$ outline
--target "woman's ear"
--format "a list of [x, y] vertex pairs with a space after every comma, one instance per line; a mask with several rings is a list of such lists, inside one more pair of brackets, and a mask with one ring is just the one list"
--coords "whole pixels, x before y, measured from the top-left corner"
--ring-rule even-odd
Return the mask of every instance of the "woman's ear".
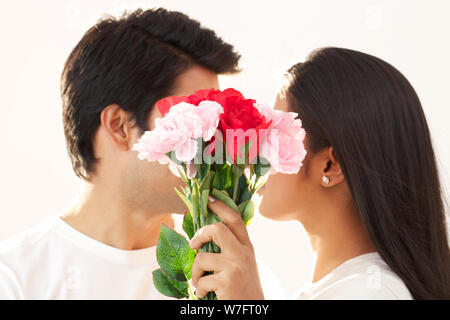
[[332, 147], [331, 146], [327, 148], [325, 155], [325, 161], [326, 163], [323, 168], [322, 177], [322, 186], [331, 187], [341, 183], [345, 181], [345, 177], [344, 176], [340, 165], [337, 160], [336, 156]]
[[129, 113], [124, 110], [117, 104], [113, 104], [108, 106], [101, 112], [100, 119], [101, 125], [105, 131], [106, 135], [111, 142], [120, 149], [125, 151], [130, 149], [132, 141], [132, 130]]

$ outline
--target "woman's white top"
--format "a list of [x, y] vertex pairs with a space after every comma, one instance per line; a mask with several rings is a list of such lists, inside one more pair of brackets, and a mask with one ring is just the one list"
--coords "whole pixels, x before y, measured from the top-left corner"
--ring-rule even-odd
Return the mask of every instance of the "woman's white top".
[[404, 282], [396, 275], [384, 261], [379, 254], [375, 252], [361, 255], [348, 260], [343, 263], [334, 269], [324, 277], [316, 282], [308, 284], [301, 289], [298, 299], [315, 300], [357, 299], [358, 300], [410, 300], [412, 297]]

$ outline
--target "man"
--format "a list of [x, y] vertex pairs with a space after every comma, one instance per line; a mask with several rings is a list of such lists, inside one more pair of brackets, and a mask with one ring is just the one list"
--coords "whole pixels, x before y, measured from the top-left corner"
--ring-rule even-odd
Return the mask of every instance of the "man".
[[174, 227], [170, 212], [184, 212], [184, 206], [172, 189], [181, 183], [165, 166], [140, 160], [132, 147], [144, 132], [152, 128], [159, 114], [154, 105], [158, 100], [171, 95], [188, 95], [199, 89], [218, 88], [218, 74], [238, 72], [239, 55], [211, 30], [204, 28], [196, 21], [181, 13], [156, 9], [147, 11], [138, 10], [120, 17], [104, 19], [88, 30], [69, 56], [64, 67], [61, 82], [64, 130], [69, 155], [76, 175], [85, 180], [85, 190], [77, 204], [59, 216], [50, 217], [37, 226], [7, 241], [0, 245], [0, 298], [21, 299], [154, 299], [163, 298], [153, 286], [151, 271], [157, 268], [155, 248], [161, 223]]

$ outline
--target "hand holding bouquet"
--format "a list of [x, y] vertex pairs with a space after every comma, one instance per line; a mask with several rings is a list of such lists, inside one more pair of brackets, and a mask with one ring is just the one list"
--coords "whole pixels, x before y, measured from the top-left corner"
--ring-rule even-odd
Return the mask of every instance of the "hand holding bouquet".
[[[156, 106], [163, 117], [156, 120], [154, 129], [145, 133], [133, 148], [139, 152], [138, 157], [143, 160], [156, 161], [162, 164], [168, 164], [172, 172], [182, 178], [185, 184], [180, 190], [175, 190], [186, 205], [188, 210], [183, 223], [183, 229], [190, 238], [203, 226], [221, 221], [207, 206], [210, 195], [222, 201], [241, 216], [246, 225], [251, 221], [254, 211], [252, 196], [266, 181], [268, 173], [284, 173], [293, 174], [299, 171], [306, 153], [303, 144], [305, 133], [295, 113], [276, 110], [265, 104], [260, 104], [251, 99], [245, 99], [241, 93], [233, 89], [222, 90], [199, 90], [189, 97], [170, 97], [159, 101]], [[157, 250], [157, 259], [161, 268], [153, 272], [154, 285], [162, 294], [172, 297], [197, 299], [189, 285], [192, 266], [196, 252], [190, 248], [185, 238], [162, 224]], [[213, 242], [203, 245], [202, 251], [219, 253], [221, 249]], [[205, 299], [216, 299], [212, 291]]]

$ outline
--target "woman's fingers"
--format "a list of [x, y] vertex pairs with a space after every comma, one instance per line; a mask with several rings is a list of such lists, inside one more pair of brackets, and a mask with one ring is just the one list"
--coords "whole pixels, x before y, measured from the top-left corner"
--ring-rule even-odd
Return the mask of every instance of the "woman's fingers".
[[[219, 222], [202, 227], [195, 235], [190, 242], [191, 249], [199, 249], [206, 243], [213, 241], [221, 248], [221, 254], [215, 253], [199, 252], [196, 256], [192, 270], [192, 282], [197, 289], [196, 295], [201, 298], [211, 291], [215, 292], [218, 298], [262, 296], [254, 256], [254, 252], [244, 223], [240, 215], [230, 208], [224, 203], [218, 200], [209, 201], [208, 206], [223, 222]], [[255, 270], [256, 278], [248, 282], [243, 275], [253, 274], [247, 270]], [[212, 274], [203, 276], [206, 271], [214, 272]]]
[[203, 252], [198, 252], [195, 258], [194, 263], [192, 267], [192, 281], [194, 286], [197, 286], [198, 280], [202, 277], [205, 272], [210, 271], [215, 273], [219, 272], [224, 268], [226, 264], [226, 260], [224, 260], [220, 254], [211, 253]]
[[208, 201], [208, 206], [230, 229], [239, 241], [243, 244], [251, 244], [247, 230], [245, 224], [242, 219], [240, 215], [221, 201], [210, 197], [210, 201]]
[[240, 246], [241, 245], [239, 241], [233, 233], [223, 222], [218, 222], [213, 224], [205, 226], [198, 230], [194, 236], [189, 243], [192, 249], [199, 249], [206, 243], [213, 241], [221, 248], [222, 252], [228, 251]]
[[220, 279], [216, 274], [212, 274], [200, 278], [198, 281], [196, 288], [196, 295], [198, 298], [202, 298], [209, 292], [216, 292], [220, 287]]

